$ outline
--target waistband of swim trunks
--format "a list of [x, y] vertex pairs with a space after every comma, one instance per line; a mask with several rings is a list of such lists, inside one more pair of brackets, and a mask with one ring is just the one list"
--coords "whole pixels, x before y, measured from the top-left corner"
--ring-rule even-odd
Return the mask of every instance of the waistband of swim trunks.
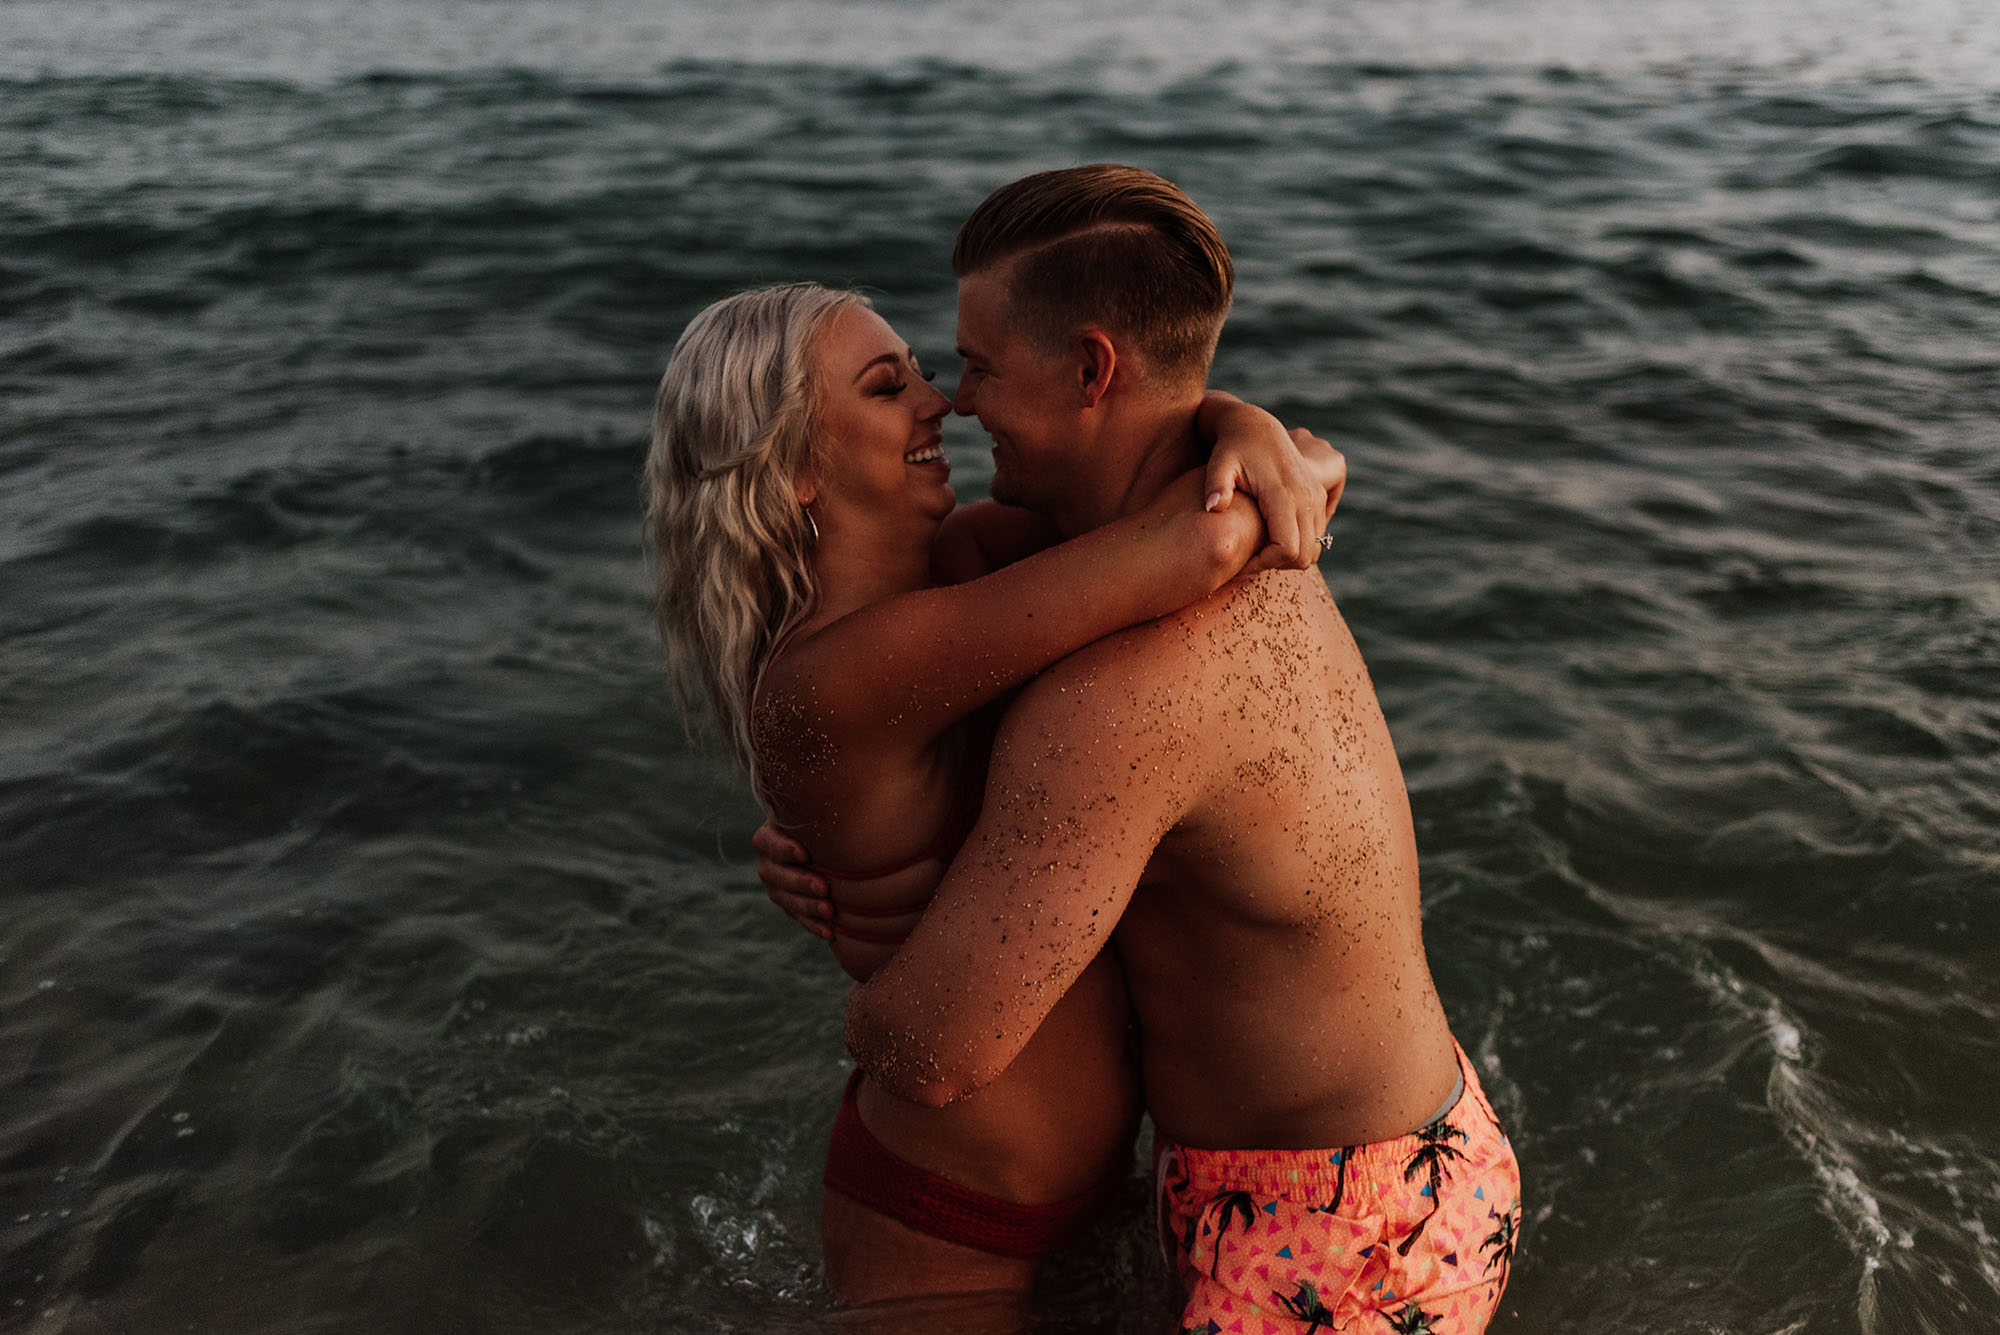
[[1210, 1149], [1180, 1146], [1164, 1140], [1156, 1147], [1155, 1162], [1160, 1165], [1168, 1149], [1174, 1154], [1172, 1176], [1186, 1181], [1188, 1190], [1199, 1196], [1221, 1191], [1244, 1191], [1256, 1196], [1329, 1199], [1338, 1193], [1352, 1196], [1363, 1191], [1374, 1173], [1390, 1174], [1397, 1182], [1412, 1153], [1423, 1143], [1426, 1129], [1448, 1119], [1477, 1139], [1489, 1128], [1493, 1136], [1500, 1136], [1472, 1064], [1455, 1042], [1454, 1047], [1463, 1083], [1458, 1099], [1424, 1126], [1404, 1136], [1355, 1146], [1300, 1150]]

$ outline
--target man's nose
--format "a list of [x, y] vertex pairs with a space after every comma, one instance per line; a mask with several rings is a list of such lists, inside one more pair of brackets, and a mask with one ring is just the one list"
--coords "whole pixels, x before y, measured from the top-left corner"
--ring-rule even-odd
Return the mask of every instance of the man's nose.
[[958, 415], [965, 416], [974, 415], [977, 383], [977, 376], [969, 371], [961, 375], [956, 387], [952, 402], [952, 408]]

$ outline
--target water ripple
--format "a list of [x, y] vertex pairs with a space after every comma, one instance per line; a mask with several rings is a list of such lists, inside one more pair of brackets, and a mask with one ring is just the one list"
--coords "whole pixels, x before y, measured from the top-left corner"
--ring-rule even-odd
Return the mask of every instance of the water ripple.
[[[1958, 1329], [2000, 1297], [1990, 1129], [2000, 868], [2000, 467], [1987, 444], [2000, 403], [2000, 104], [1980, 76], [1912, 77], [1913, 58], [1842, 34], [1906, 29], [1898, 11], [1802, 25], [1772, 57], [1736, 7], [1690, 3], [1592, 49], [1596, 10], [1536, 0], [1563, 21], [1469, 50], [1501, 11], [1437, 0], [1431, 45], [1397, 36], [1408, 9], [1253, 7], [1191, 56], [1137, 39], [1109, 54], [1080, 11], [974, 52], [928, 8], [865, 53], [826, 8], [781, 4], [798, 33], [690, 8], [677, 35], [618, 3], [587, 26], [529, 0], [494, 7], [477, 33], [407, 6], [292, 7], [257, 57], [207, 18], [98, 7], [92, 30], [33, 0], [48, 70], [9, 69], [0, 103], [0, 467], [16, 522], [0, 534], [0, 845], [15, 893], [0, 927], [0, 1047], [19, 1054], [0, 1099], [1, 1300], [60, 1323], [277, 1328], [814, 1329], [825, 1306], [812, 1266], [818, 1160], [840, 1082], [839, 974], [763, 903], [741, 854], [754, 811], [715, 753], [684, 748], [652, 643], [634, 497], [651, 385], [679, 323], [723, 290], [789, 276], [860, 282], [931, 362], [950, 361], [952, 229], [994, 183], [1053, 163], [1135, 155], [1184, 181], [1231, 236], [1242, 280], [1217, 379], [1336, 439], [1354, 470], [1325, 570], [1367, 653], [1413, 789], [1435, 972], [1530, 1169], [1531, 1221], [1509, 1302], [1521, 1329]], [[1149, 1328], [1141, 1203], [1059, 1282], [1055, 1327]], [[948, 445], [968, 497], [987, 468], [973, 424], [953, 422]], [[481, 61], [487, 25], [552, 56]], [[1208, 31], [1193, 5], [1171, 5], [1145, 33]], [[156, 54], [189, 31], [216, 39], [178, 66]], [[123, 40], [161, 70], [102, 73]], [[206, 1280], [231, 1257], [226, 1311]]]

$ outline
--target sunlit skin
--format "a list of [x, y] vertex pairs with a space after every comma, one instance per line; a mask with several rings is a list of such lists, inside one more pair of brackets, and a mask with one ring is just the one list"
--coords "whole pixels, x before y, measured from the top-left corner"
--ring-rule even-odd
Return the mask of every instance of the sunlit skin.
[[[894, 959], [851, 995], [847, 1033], [858, 1062], [888, 1089], [929, 1106], [951, 1106], [1006, 1073], [1114, 935], [1139, 1023], [1146, 1106], [1166, 1136], [1197, 1147], [1315, 1148], [1382, 1140], [1412, 1131], [1445, 1100], [1457, 1076], [1452, 1040], [1423, 955], [1414, 835], [1400, 770], [1363, 662], [1317, 570], [1240, 577], [1203, 601], [1104, 638], [1045, 671], [1010, 704], [994, 746], [983, 815], [924, 918]], [[974, 369], [954, 404], [992, 428], [1009, 494], [1044, 509], [1065, 532], [1082, 532], [1135, 511], [1200, 454], [1187, 407], [1171, 397], [1128, 393], [1119, 368], [1135, 361], [1114, 333], [1047, 358], [1006, 337], [1005, 270], [972, 276], [961, 285], [959, 341]], [[1063, 447], [1064, 437], [1091, 442], [1089, 454]]]
[[[751, 730], [777, 821], [826, 865], [881, 867], [923, 849], [949, 818], [956, 786], [983, 768], [982, 731], [960, 726], [1057, 659], [1100, 636], [1203, 598], [1243, 566], [1260, 544], [1260, 523], [1248, 502], [1205, 514], [1201, 474], [1183, 476], [1123, 522], [1042, 551], [1056, 535], [1046, 523], [990, 503], [957, 509], [938, 443], [950, 403], [927, 383], [911, 350], [873, 311], [844, 310], [812, 348], [819, 464], [798, 478], [796, 496], [819, 530], [812, 557], [822, 599], [763, 674]], [[1122, 1162], [1140, 1108], [1136, 1073], [1126, 1048], [1129, 1009], [1114, 961], [1084, 962], [1003, 1075], [942, 1111], [895, 1099], [866, 1082], [859, 1093], [862, 1120], [888, 1148], [919, 1167], [996, 1196], [1033, 1205], [1085, 1192]], [[1024, 1291], [1033, 1264], [932, 1239], [829, 1190], [822, 1219], [828, 1277], [839, 1295], [856, 1304], [921, 1294]], [[934, 857], [889, 876], [833, 883], [833, 902], [856, 909], [909, 907], [907, 912], [865, 919], [871, 931], [907, 931], [944, 868]], [[1257, 409], [1210, 401], [1217, 430], [1254, 453], [1296, 455], [1293, 439]], [[895, 946], [831, 937], [842, 968], [864, 981], [893, 956]], [[1338, 469], [1309, 494], [1318, 525]]]

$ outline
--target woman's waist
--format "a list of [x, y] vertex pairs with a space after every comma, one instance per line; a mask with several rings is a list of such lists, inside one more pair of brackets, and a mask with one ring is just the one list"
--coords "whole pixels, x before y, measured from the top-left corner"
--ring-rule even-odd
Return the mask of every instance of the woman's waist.
[[1143, 1101], [1135, 1054], [1129, 1041], [1129, 1007], [1118, 968], [1102, 956], [1075, 982], [1010, 1065], [986, 1086], [942, 1109], [924, 1109], [864, 1084], [864, 1119], [874, 1129], [877, 1115], [885, 1120], [884, 1143], [922, 1167], [988, 1193], [1023, 1202], [1057, 1201], [1087, 1190], [1126, 1167]]
[[936, 1110], [903, 1101], [865, 1081], [859, 1091], [863, 1123], [892, 1152], [919, 1167], [967, 1187], [1009, 1200], [1038, 1205], [1083, 1194], [1128, 1170], [1142, 1104], [1136, 1066], [1121, 1057], [1115, 1070], [1087, 1082], [1062, 1077], [1055, 1067], [1012, 1068], [968, 1097]]

